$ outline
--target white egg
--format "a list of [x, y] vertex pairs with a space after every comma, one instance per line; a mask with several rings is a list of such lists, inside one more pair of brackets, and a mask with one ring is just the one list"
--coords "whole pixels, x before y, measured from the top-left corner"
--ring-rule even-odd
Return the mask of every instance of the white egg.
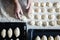
[[49, 8], [47, 11], [51, 13], [56, 11], [55, 10], [54, 8], [53, 8]]
[[41, 19], [41, 16], [38, 14], [36, 14], [35, 17], [35, 19]]
[[37, 21], [34, 23], [38, 26], [41, 26], [42, 24], [42, 22], [41, 21]]
[[34, 26], [35, 25], [35, 21], [29, 21], [29, 24]]
[[60, 36], [58, 34], [55, 38], [55, 40], [60, 40]]
[[47, 37], [44, 35], [43, 34], [42, 40], [47, 40]]
[[46, 5], [46, 3], [42, 2], [41, 2], [40, 6], [43, 7], [47, 6]]
[[46, 6], [51, 7], [52, 7], [52, 3], [50, 2], [46, 2]]
[[15, 39], [18, 40], [19, 40], [19, 38]]
[[14, 31], [15, 36], [18, 37], [20, 36], [20, 29], [17, 27]]
[[56, 12], [60, 12], [60, 8], [56, 8], [55, 10]]
[[13, 32], [11, 28], [8, 30], [8, 37], [11, 38], [13, 34]]
[[54, 40], [53, 36], [51, 36], [47, 39], [50, 40]]
[[55, 2], [54, 1], [53, 6], [59, 8], [60, 7], [60, 3], [59, 2]]
[[37, 36], [35, 40], [41, 40], [39, 36]]
[[6, 29], [3, 29], [1, 33], [1, 35], [4, 39], [6, 36]]

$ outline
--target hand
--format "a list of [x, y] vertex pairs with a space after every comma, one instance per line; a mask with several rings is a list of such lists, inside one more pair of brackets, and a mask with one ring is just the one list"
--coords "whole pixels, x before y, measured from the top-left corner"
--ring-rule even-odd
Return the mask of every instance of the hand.
[[23, 14], [23, 12], [20, 4], [18, 3], [16, 3], [15, 6], [15, 14], [16, 18], [21, 19], [21, 18]]

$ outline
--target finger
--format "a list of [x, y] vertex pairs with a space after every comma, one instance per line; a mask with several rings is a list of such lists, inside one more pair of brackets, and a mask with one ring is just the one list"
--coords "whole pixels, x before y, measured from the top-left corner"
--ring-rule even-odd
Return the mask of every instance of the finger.
[[23, 16], [23, 12], [21, 8], [21, 13]]

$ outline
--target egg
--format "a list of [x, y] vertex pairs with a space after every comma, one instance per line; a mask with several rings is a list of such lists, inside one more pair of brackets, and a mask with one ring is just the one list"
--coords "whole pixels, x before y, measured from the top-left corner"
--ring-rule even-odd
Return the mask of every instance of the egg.
[[35, 17], [35, 19], [41, 19], [41, 16], [38, 14], [36, 14]]
[[37, 36], [35, 40], [41, 40], [39, 36]]
[[46, 5], [46, 3], [42, 2], [41, 2], [40, 6], [43, 7], [47, 6]]
[[51, 13], [56, 11], [55, 10], [54, 8], [53, 8], [48, 8], [47, 11]]
[[55, 10], [56, 12], [60, 12], [60, 8], [56, 8]]
[[47, 40], [47, 37], [44, 35], [43, 34], [42, 40]]
[[51, 36], [47, 39], [50, 40], [54, 40], [53, 36]]
[[55, 38], [55, 40], [60, 40], [60, 36], [58, 34]]
[[60, 3], [58, 2], [54, 2], [53, 5], [54, 7], [59, 8], [60, 7]]
[[58, 19], [57, 24], [60, 25], [60, 20], [59, 21]]
[[11, 28], [9, 28], [8, 33], [8, 37], [11, 38], [13, 34], [13, 32]]
[[29, 24], [34, 26], [35, 25], [35, 21], [30, 21], [28, 22]]
[[52, 3], [50, 2], [46, 2], [46, 6], [51, 7], [52, 7]]
[[6, 29], [3, 29], [1, 32], [1, 35], [4, 39], [6, 36]]
[[15, 36], [18, 37], [20, 36], [20, 29], [17, 27], [14, 31]]

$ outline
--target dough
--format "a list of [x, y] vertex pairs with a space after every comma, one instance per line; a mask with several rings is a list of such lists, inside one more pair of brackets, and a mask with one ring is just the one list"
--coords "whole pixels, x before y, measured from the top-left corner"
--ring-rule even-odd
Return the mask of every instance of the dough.
[[42, 26], [48, 26], [48, 22], [44, 22], [46, 21], [42, 22]]
[[11, 38], [13, 34], [11, 27], [8, 31], [8, 37]]
[[41, 11], [42, 13], [46, 11], [45, 10], [44, 8], [41, 8]]
[[44, 35], [43, 34], [42, 40], [47, 40], [47, 37]]
[[60, 7], [60, 3], [59, 2], [55, 2], [54, 1], [53, 6], [59, 8]]
[[28, 14], [28, 18], [30, 19], [34, 19], [34, 15], [32, 14]]
[[56, 17], [53, 15], [48, 15], [49, 20], [50, 19], [54, 19]]
[[60, 12], [60, 8], [56, 8], [55, 10], [56, 12]]
[[40, 6], [43, 7], [47, 6], [46, 5], [46, 3], [42, 2], [41, 2]]
[[17, 27], [14, 31], [15, 36], [18, 37], [20, 36], [20, 29]]
[[38, 26], [41, 26], [42, 24], [42, 22], [38, 21], [37, 21], [34, 23]]
[[41, 19], [41, 18], [40, 14], [36, 14], [35, 17], [35, 19]]
[[51, 7], [52, 7], [52, 3], [50, 2], [46, 2], [46, 6]]
[[50, 26], [54, 26], [55, 24], [55, 22], [54, 21], [50, 21], [49, 24]]
[[59, 21], [58, 19], [57, 24], [60, 25], [60, 20]]
[[54, 8], [50, 8], [46, 10], [51, 13], [56, 11], [55, 10]]
[[41, 40], [39, 36], [37, 36], [35, 40]]
[[41, 19], [45, 19], [46, 17], [46, 15], [41, 15]]
[[6, 36], [6, 29], [3, 29], [1, 32], [1, 35], [4, 39]]
[[47, 39], [50, 40], [54, 40], [53, 36], [51, 36]]
[[60, 36], [58, 34], [55, 38], [55, 40], [60, 40]]
[[34, 10], [37, 14], [39, 12], [39, 8], [35, 8]]
[[40, 5], [38, 4], [40, 3], [36, 2], [35, 1], [34, 6], [38, 7]]
[[31, 25], [35, 25], [35, 21], [29, 21], [30, 26]]
[[60, 14], [58, 14], [57, 17], [57, 19], [60, 19]]

